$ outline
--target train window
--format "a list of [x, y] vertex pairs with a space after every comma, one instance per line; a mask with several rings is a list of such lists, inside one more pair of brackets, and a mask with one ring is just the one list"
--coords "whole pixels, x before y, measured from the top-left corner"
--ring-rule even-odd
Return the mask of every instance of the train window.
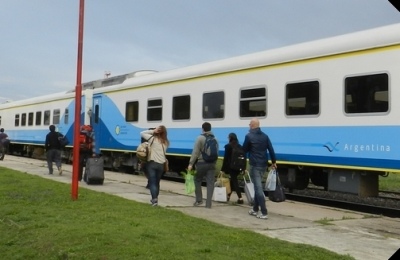
[[34, 118], [34, 114], [35, 113], [32, 112], [28, 113], [28, 126], [32, 126], [33, 124]]
[[147, 113], [147, 120], [150, 121], [161, 121], [162, 119], [162, 100], [160, 99], [155, 99], [153, 100], [148, 100]]
[[139, 110], [139, 102], [137, 101], [133, 101], [131, 102], [127, 102], [126, 105], [125, 114], [125, 118], [126, 122], [138, 122]]
[[319, 83], [318, 81], [309, 81], [311, 82], [291, 83], [286, 85], [286, 115], [290, 116], [297, 115], [315, 115], [319, 114], [320, 110]]
[[41, 111], [37, 111], [39, 112], [36, 112], [36, 118], [35, 125], [41, 125], [41, 121], [42, 115]]
[[22, 113], [21, 116], [21, 126], [26, 126], [26, 113]]
[[387, 112], [389, 107], [389, 101], [388, 76], [385, 72], [381, 74], [369, 75], [350, 77], [345, 78], [345, 112], [350, 114], [355, 113], [368, 113]]
[[264, 87], [257, 87], [259, 88], [244, 89], [240, 91], [240, 117], [249, 117], [266, 116], [267, 107], [266, 88]]
[[53, 112], [53, 124], [59, 124], [60, 122], [60, 109], [54, 109]]
[[224, 98], [224, 92], [220, 92], [204, 93], [203, 96], [203, 117], [204, 119], [208, 119], [223, 118], [224, 116], [225, 103]]
[[15, 126], [19, 126], [20, 120], [20, 116], [21, 115], [17, 114], [15, 116]]
[[69, 118], [69, 110], [70, 109], [66, 108], [64, 114], [64, 124], [68, 124]]
[[173, 108], [172, 115], [172, 119], [175, 120], [181, 120], [190, 119], [190, 96], [188, 95], [184, 95], [186, 96], [181, 96], [173, 97], [173, 101], [172, 110]]
[[50, 125], [50, 114], [51, 114], [50, 110], [46, 110], [45, 112], [44, 110], [44, 119], [43, 124], [46, 125]]

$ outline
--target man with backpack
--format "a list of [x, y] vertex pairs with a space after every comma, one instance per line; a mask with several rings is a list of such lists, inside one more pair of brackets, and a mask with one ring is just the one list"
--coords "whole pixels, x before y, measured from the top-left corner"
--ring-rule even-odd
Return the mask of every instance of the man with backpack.
[[45, 143], [46, 155], [49, 173], [51, 176], [53, 173], [53, 163], [54, 161], [56, 165], [58, 170], [59, 175], [62, 175], [61, 154], [61, 149], [62, 149], [61, 145], [59, 141], [59, 136], [60, 136], [58, 132], [56, 132], [56, 128], [54, 125], [50, 125], [49, 128], [50, 132], [46, 135]]
[[196, 173], [194, 177], [195, 187], [195, 196], [196, 200], [193, 206], [199, 206], [203, 204], [202, 185], [201, 187], [204, 176], [206, 179], [207, 187], [207, 191], [206, 208], [211, 208], [212, 203], [212, 199], [214, 188], [216, 168], [216, 162], [218, 158], [218, 154], [219, 148], [218, 142], [211, 131], [211, 125], [208, 121], [202, 124], [202, 134], [198, 136], [195, 142], [193, 150], [189, 161], [188, 170], [192, 170], [193, 167], [196, 163]]

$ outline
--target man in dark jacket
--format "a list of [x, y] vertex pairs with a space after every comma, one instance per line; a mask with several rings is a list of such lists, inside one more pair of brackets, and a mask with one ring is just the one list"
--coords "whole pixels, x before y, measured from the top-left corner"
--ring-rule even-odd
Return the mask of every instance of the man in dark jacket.
[[0, 131], [0, 160], [3, 160], [6, 152], [9, 141], [8, 139], [8, 135], [5, 133], [4, 132], [4, 128], [1, 128]]
[[[265, 197], [263, 193], [262, 180], [263, 176], [267, 169], [268, 165], [268, 151], [271, 158], [273, 168], [277, 168], [276, 162], [276, 158], [274, 150], [271, 142], [269, 138], [265, 133], [261, 131], [260, 126], [259, 120], [256, 118], [252, 118], [249, 125], [250, 127], [249, 133], [246, 136], [243, 145], [243, 150], [249, 154], [250, 174], [251, 179], [254, 184], [254, 189], [255, 191], [253, 208], [249, 212], [249, 214], [261, 219], [267, 219], [268, 217], [267, 210], [265, 202]], [[259, 210], [262, 212], [259, 215]]]
[[52, 175], [53, 173], [53, 163], [54, 161], [56, 165], [60, 176], [62, 174], [61, 157], [61, 145], [59, 141], [59, 137], [60, 137], [59, 133], [55, 131], [55, 126], [50, 124], [49, 128], [50, 132], [46, 135], [45, 145], [47, 162], [49, 171], [49, 174]]

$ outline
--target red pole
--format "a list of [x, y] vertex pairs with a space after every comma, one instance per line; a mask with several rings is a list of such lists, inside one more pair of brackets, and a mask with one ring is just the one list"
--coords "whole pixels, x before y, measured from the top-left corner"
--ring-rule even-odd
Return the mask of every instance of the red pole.
[[79, 139], [78, 137], [80, 132], [81, 112], [81, 100], [82, 84], [81, 86], [82, 78], [82, 70], [83, 36], [84, 12], [84, 0], [80, 0], [79, 19], [78, 45], [77, 71], [77, 76], [75, 94], [75, 111], [73, 147], [73, 159], [72, 182], [72, 199], [77, 201], [78, 197], [78, 182], [79, 162], [80, 158], [79, 153]]

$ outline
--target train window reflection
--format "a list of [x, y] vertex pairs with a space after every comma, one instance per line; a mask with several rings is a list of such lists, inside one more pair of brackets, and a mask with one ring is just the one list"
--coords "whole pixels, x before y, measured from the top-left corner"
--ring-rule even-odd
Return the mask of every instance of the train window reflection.
[[203, 96], [203, 118], [206, 119], [212, 119], [223, 118], [224, 116], [225, 103], [224, 98], [224, 92], [221, 91], [219, 92], [204, 93]]
[[127, 102], [126, 105], [125, 114], [125, 118], [126, 122], [138, 122], [139, 110], [139, 102], [137, 101], [130, 101], [132, 102]]
[[148, 100], [147, 115], [147, 120], [150, 121], [161, 121], [162, 119], [162, 100], [160, 99], [154, 99], [152, 100]]
[[50, 110], [46, 110], [45, 112], [44, 110], [44, 125], [50, 125], [50, 112], [51, 114]]
[[21, 126], [26, 126], [26, 113], [22, 113], [21, 116]]
[[186, 96], [181, 96], [173, 97], [173, 101], [172, 110], [173, 108], [172, 115], [172, 119], [175, 120], [185, 120], [190, 119], [190, 96], [188, 95], [184, 95]]
[[53, 124], [59, 124], [60, 120], [60, 109], [54, 109], [53, 112]]
[[41, 115], [42, 115], [41, 111], [37, 111], [39, 112], [36, 112], [36, 116], [35, 125], [41, 125], [41, 117], [42, 119]]
[[244, 89], [240, 91], [240, 117], [261, 117], [266, 116], [266, 106], [267, 102], [266, 93], [266, 88], [264, 87], [258, 88]]
[[18, 114], [16, 114], [15, 117], [15, 126], [19, 126], [19, 120], [20, 122], [19, 118], [20, 120], [20, 115]]
[[70, 109], [66, 108], [64, 114], [64, 124], [68, 124], [69, 118], [69, 110]]
[[381, 74], [367, 75], [351, 77], [345, 78], [345, 112], [349, 114], [356, 113], [368, 113], [387, 112], [389, 108], [389, 101], [388, 76], [385, 72]]
[[31, 111], [28, 115], [28, 126], [32, 126], [33, 125], [34, 117], [34, 113], [32, 112]]
[[286, 85], [286, 115], [290, 116], [299, 115], [318, 115], [320, 111], [319, 82], [317, 81], [312, 81], [308, 82], [292, 83]]

